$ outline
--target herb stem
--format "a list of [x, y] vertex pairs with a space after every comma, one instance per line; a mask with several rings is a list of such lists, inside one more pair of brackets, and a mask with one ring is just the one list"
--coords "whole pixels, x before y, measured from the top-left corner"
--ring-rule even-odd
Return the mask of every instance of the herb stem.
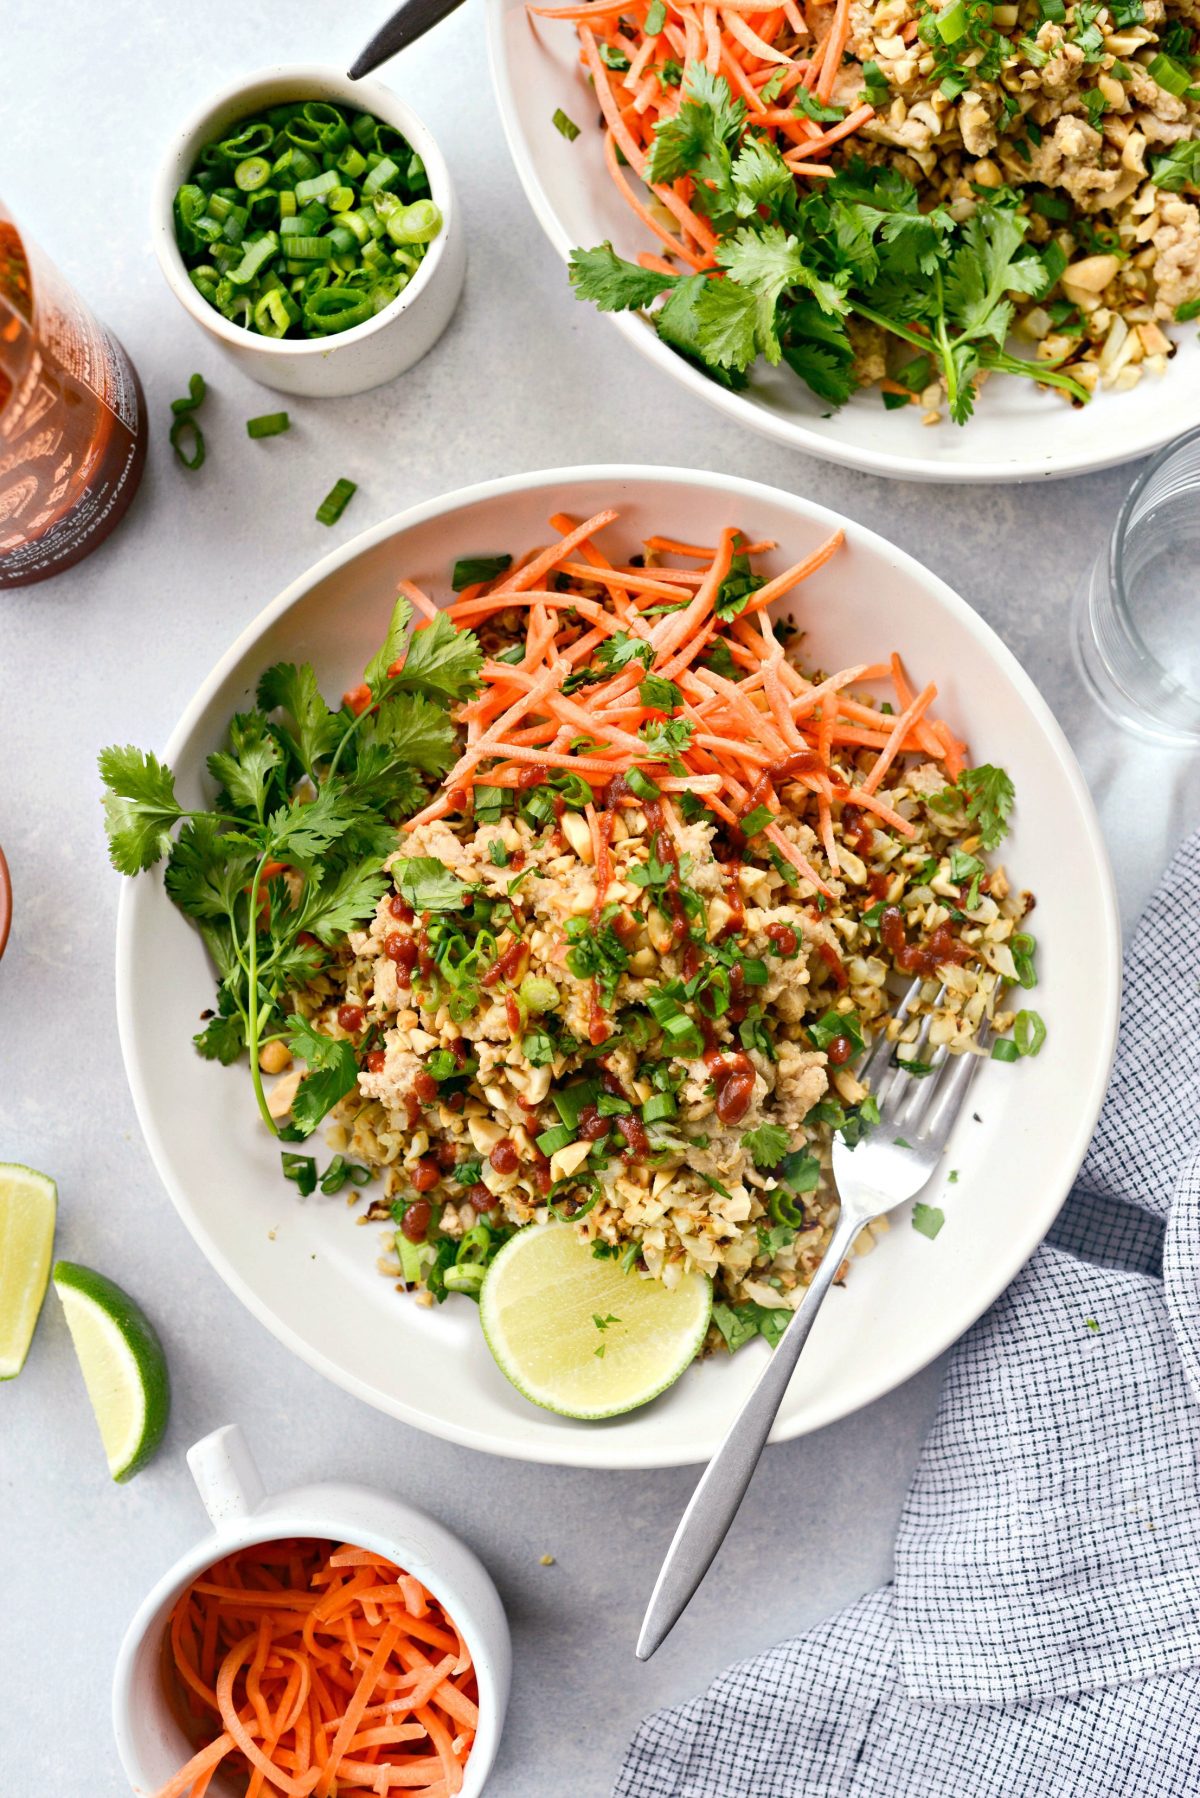
[[877, 312], [854, 296], [848, 296], [848, 304], [851, 310], [888, 332], [896, 335], [924, 352], [928, 353], [932, 346], [928, 335], [922, 335]]
[[270, 846], [264, 851], [257, 866], [251, 883], [248, 926], [247, 1003], [247, 1042], [253, 1086], [260, 1113], [271, 1134], [278, 1138], [278, 1129], [267, 1103], [260, 1067], [258, 969], [257, 947], [258, 931], [258, 900], [261, 875], [271, 856]]
[[948, 408], [952, 417], [956, 416], [959, 384], [957, 369], [954, 362], [953, 349], [946, 326], [944, 288], [941, 270], [937, 269], [934, 273], [937, 313], [936, 335], [946, 379]]

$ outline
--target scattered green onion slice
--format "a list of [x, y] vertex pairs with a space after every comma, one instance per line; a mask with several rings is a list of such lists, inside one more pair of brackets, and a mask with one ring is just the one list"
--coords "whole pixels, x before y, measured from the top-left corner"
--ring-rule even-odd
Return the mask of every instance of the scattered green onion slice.
[[253, 439], [266, 438], [285, 433], [290, 427], [290, 419], [286, 410], [274, 413], [256, 416], [247, 421], [247, 434]]
[[194, 415], [206, 397], [206, 384], [200, 373], [193, 373], [189, 381], [189, 395], [170, 402], [174, 417], [169, 433], [169, 441], [178, 461], [187, 469], [195, 471], [203, 465], [206, 455], [205, 439]]
[[568, 141], [573, 141], [579, 137], [580, 129], [574, 122], [560, 107], [553, 114], [552, 122], [561, 135]]
[[315, 516], [318, 521], [330, 527], [339, 520], [349, 501], [357, 490], [357, 484], [340, 477], [318, 508]]

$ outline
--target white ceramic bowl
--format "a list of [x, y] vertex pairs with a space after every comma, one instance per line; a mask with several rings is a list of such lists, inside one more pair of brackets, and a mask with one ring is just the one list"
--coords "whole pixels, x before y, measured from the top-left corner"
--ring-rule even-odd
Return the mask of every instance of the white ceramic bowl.
[[[195, 1752], [170, 1707], [163, 1676], [164, 1644], [172, 1607], [189, 1584], [218, 1559], [241, 1547], [288, 1537], [315, 1537], [346, 1542], [383, 1554], [421, 1581], [459, 1626], [472, 1656], [479, 1689], [479, 1728], [466, 1768], [461, 1798], [478, 1798], [496, 1755], [507, 1705], [511, 1671], [511, 1644], [505, 1615], [493, 1582], [473, 1552], [438, 1523], [394, 1497], [348, 1483], [312, 1485], [268, 1496], [240, 1428], [226, 1425], [195, 1445], [187, 1456], [213, 1530], [160, 1579], [133, 1617], [119, 1651], [113, 1686], [113, 1721], [120, 1758], [135, 1793], [156, 1792]], [[233, 1786], [218, 1779], [213, 1786], [214, 1798], [225, 1798]]]
[[[440, 338], [456, 308], [465, 276], [466, 250], [461, 214], [447, 165], [431, 133], [415, 112], [390, 89], [377, 81], [353, 81], [333, 69], [316, 65], [268, 67], [229, 85], [207, 101], [173, 140], [160, 167], [152, 199], [151, 231], [158, 262], [172, 291], [188, 313], [244, 372], [270, 388], [302, 397], [317, 398], [357, 393], [390, 381], [416, 363]], [[272, 339], [233, 324], [203, 298], [192, 283], [175, 238], [172, 206], [177, 188], [189, 178], [202, 144], [263, 107], [291, 101], [317, 99], [371, 113], [401, 133], [423, 160], [443, 222], [408, 286], [376, 316], [346, 331], [317, 339]]]
[[[1036, 892], [1042, 983], [1035, 997], [1050, 1034], [1038, 1061], [984, 1066], [946, 1159], [960, 1181], [934, 1181], [925, 1198], [946, 1208], [947, 1227], [930, 1243], [900, 1213], [889, 1236], [824, 1307], [779, 1417], [777, 1439], [810, 1431], [882, 1395], [951, 1343], [1010, 1281], [1048, 1228], [1075, 1176], [1106, 1088], [1115, 1034], [1121, 956], [1112, 881], [1089, 794], [1065, 739], [1033, 684], [990, 629], [940, 580], [875, 534], [797, 496], [732, 477], [682, 470], [618, 467], [516, 475], [431, 501], [370, 530], [302, 575], [245, 632], [201, 685], [166, 747], [184, 805], [212, 802], [204, 761], [272, 661], [312, 659], [328, 695], [355, 683], [385, 631], [397, 579], [408, 576], [444, 596], [455, 557], [515, 550], [550, 539], [546, 519], [558, 509], [582, 518], [611, 503], [622, 516], [605, 541], [619, 553], [655, 531], [687, 541], [710, 541], [722, 522], [781, 545], [763, 564], [782, 569], [845, 524], [846, 547], [799, 590], [797, 610], [814, 664], [839, 667], [900, 650], [914, 679], [939, 681], [939, 710], [969, 741], [976, 757], [1008, 766], [1019, 798], [1005, 863]], [[381, 1230], [354, 1227], [343, 1198], [301, 1200], [280, 1174], [279, 1149], [259, 1123], [246, 1071], [200, 1061], [190, 1044], [199, 1012], [212, 1003], [213, 978], [199, 937], [169, 903], [159, 869], [124, 884], [118, 925], [117, 994], [122, 1049], [139, 1117], [157, 1167], [190, 1231], [233, 1290], [289, 1346], [347, 1388], [392, 1415], [470, 1446], [533, 1460], [612, 1467], [685, 1463], [709, 1456], [758, 1370], [763, 1344], [695, 1366], [655, 1404], [604, 1425], [573, 1423], [528, 1404], [493, 1366], [469, 1301], [422, 1310], [376, 1271]]]
[[[944, 421], [935, 428], [922, 426], [919, 406], [885, 412], [877, 389], [866, 391], [832, 414], [785, 365], [772, 370], [760, 362], [748, 387], [738, 394], [722, 388], [668, 348], [638, 313], [612, 313], [588, 322], [598, 334], [608, 325], [674, 380], [724, 414], [793, 448], [868, 472], [910, 480], [992, 482], [1063, 476], [1111, 466], [1147, 454], [1200, 421], [1200, 363], [1194, 339], [1200, 326], [1171, 327], [1185, 347], [1162, 380], [1147, 377], [1128, 395], [1101, 395], [1081, 413], [1022, 379], [993, 379], [980, 397], [975, 418], [963, 430]], [[492, 71], [504, 130], [522, 185], [547, 236], [564, 261], [575, 246], [591, 247], [607, 239], [627, 258], [657, 247], [621, 198], [604, 166], [595, 95], [579, 63], [577, 38], [570, 24], [529, 17], [524, 0], [485, 0]], [[581, 127], [579, 139], [566, 143], [551, 121], [559, 107]], [[638, 380], [635, 363], [606, 365], [606, 376]]]

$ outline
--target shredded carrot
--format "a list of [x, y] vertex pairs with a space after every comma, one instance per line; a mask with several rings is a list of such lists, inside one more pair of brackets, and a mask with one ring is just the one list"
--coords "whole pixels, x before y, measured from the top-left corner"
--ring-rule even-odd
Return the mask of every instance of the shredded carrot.
[[424, 1798], [451, 1798], [460, 1791], [479, 1716], [474, 1670], [461, 1631], [423, 1584], [376, 1552], [319, 1540], [260, 1544], [231, 1554], [192, 1584], [173, 1608], [168, 1634], [169, 1664], [175, 1676], [171, 1695], [180, 1724], [198, 1749], [154, 1798], [203, 1798], [217, 1772], [231, 1772], [245, 1783], [246, 1798], [285, 1793], [288, 1798], [364, 1798], [397, 1790]]
[[[710, 74], [724, 76], [758, 132], [779, 143], [796, 182], [829, 177], [835, 171], [815, 156], [858, 132], [874, 114], [871, 105], [853, 106], [839, 122], [823, 130], [782, 102], [800, 85], [829, 102], [850, 34], [850, 0], [837, 0], [828, 31], [822, 36], [807, 16], [804, 0], [784, 0], [775, 8], [760, 0], [664, 0], [665, 15], [654, 34], [646, 33], [648, 0], [595, 0], [595, 4], [527, 8], [533, 15], [576, 27], [583, 65], [592, 82], [603, 120], [605, 163], [610, 176], [627, 205], [673, 257], [695, 272], [714, 267], [717, 240], [708, 222], [690, 207], [691, 179], [656, 184], [646, 181], [646, 162], [658, 128], [672, 119], [680, 103], [680, 90], [666, 75], [666, 62], [702, 63]], [[678, 272], [659, 256], [642, 255], [641, 265], [666, 276]], [[764, 103], [759, 90], [771, 78], [773, 104]], [[665, 208], [679, 227], [677, 236], [660, 215]], [[626, 170], [646, 184], [639, 193]]]
[[[915, 828], [880, 792], [896, 758], [916, 754], [941, 763], [952, 781], [965, 764], [966, 748], [945, 722], [930, 716], [934, 687], [915, 697], [897, 655], [807, 679], [789, 657], [769, 613], [833, 559], [845, 539], [838, 529], [799, 561], [737, 593], [738, 610], [726, 617], [726, 582], [750, 568], [749, 557], [777, 548], [726, 527], [711, 547], [664, 535], [648, 536], [641, 557], [614, 561], [597, 540], [617, 515], [607, 508], [581, 523], [559, 512], [549, 520], [560, 541], [527, 554], [503, 578], [473, 587], [448, 608], [455, 622], [484, 624], [501, 612], [525, 620], [524, 653], [483, 661], [481, 693], [461, 709], [467, 740], [440, 793], [404, 829], [472, 808], [475, 786], [522, 790], [542, 784], [558, 769], [589, 782], [595, 799], [584, 808], [591, 838], [598, 911], [612, 871], [608, 846], [615, 807], [643, 803], [626, 778], [635, 768], [653, 780], [665, 816], [667, 794], [691, 794], [733, 831], [750, 811], [764, 805], [773, 820], [762, 835], [814, 894], [833, 895], [828, 879], [839, 874], [838, 807], [855, 806], [878, 826], [911, 838]], [[793, 841], [776, 789], [786, 783], [807, 802], [826, 873]], [[213, 1661], [195, 1653], [192, 1627], [181, 1628], [177, 1659], [194, 1701], [203, 1700]], [[413, 1609], [411, 1588], [400, 1584], [409, 1640], [448, 1651], [452, 1638]], [[885, 711], [854, 691], [862, 683], [891, 678], [898, 711]], [[324, 1766], [338, 1727], [313, 1718], [314, 1760]], [[672, 686], [671, 721], [683, 734], [655, 741], [655, 730], [666, 725], [661, 688]], [[765, 40], [784, 27], [786, 12], [752, 13]], [[343, 1566], [371, 1581], [370, 1557]], [[459, 1699], [448, 1699], [442, 1709], [468, 1724]], [[380, 1620], [363, 1598], [362, 1608], [376, 1640]], [[672, 555], [694, 566], [665, 562]]]

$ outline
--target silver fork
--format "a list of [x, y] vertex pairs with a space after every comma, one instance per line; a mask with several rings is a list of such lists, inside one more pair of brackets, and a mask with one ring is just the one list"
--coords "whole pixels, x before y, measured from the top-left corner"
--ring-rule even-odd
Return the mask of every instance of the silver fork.
[[[924, 1064], [933, 1070], [919, 1078], [909, 1073], [882, 1031], [857, 1074], [869, 1083], [879, 1105], [880, 1121], [854, 1149], [835, 1137], [832, 1164], [841, 1206], [828, 1249], [789, 1325], [698, 1484], [678, 1526], [648, 1604], [635, 1650], [639, 1660], [648, 1660], [669, 1633], [701, 1583], [740, 1507], [798, 1360], [824, 1300], [862, 1227], [917, 1195], [930, 1179], [963, 1103], [980, 1057], [972, 1052], [950, 1057], [943, 1046]], [[926, 1016], [906, 1058], [923, 1062], [932, 1023]], [[916, 980], [893, 1015], [903, 1025], [924, 982]], [[978, 1043], [986, 1046], [986, 1028]]]

